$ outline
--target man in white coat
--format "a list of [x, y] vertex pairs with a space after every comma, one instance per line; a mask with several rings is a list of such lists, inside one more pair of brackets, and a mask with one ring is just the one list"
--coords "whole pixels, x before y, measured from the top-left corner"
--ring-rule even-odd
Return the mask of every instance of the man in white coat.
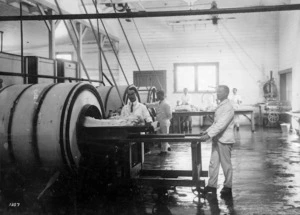
[[[157, 131], [161, 134], [167, 134], [169, 133], [170, 121], [172, 117], [172, 112], [170, 104], [165, 100], [165, 95], [164, 91], [161, 90], [156, 93], [157, 95], [157, 99], [160, 101], [153, 103], [147, 103], [146, 106], [150, 108], [155, 108], [156, 110], [156, 121], [158, 121], [159, 125], [159, 131]], [[164, 142], [162, 143], [161, 144], [161, 150], [160, 155], [163, 155], [167, 154], [167, 151], [171, 151], [170, 144], [169, 146], [168, 142]]]
[[[237, 94], [237, 88], [233, 88], [232, 90], [233, 94], [230, 98], [230, 100], [233, 106], [234, 110], [238, 110], [241, 103], [242, 103], [241, 96]], [[234, 128], [235, 126], [238, 132], [239, 130], [239, 115], [235, 115], [234, 122]]]
[[234, 127], [234, 110], [232, 105], [228, 98], [229, 88], [225, 85], [220, 85], [217, 90], [217, 97], [220, 102], [215, 111], [214, 120], [213, 124], [205, 131], [200, 132], [201, 136], [199, 141], [205, 141], [212, 138], [212, 149], [209, 167], [209, 176], [208, 185], [202, 190], [204, 194], [211, 192], [216, 193], [218, 180], [219, 171], [220, 163], [224, 173], [225, 179], [223, 184], [224, 186], [220, 193], [223, 195], [228, 194], [232, 195], [232, 182], [233, 172], [231, 160], [231, 153], [233, 145], [235, 142], [233, 127]]
[[124, 105], [121, 112], [121, 116], [124, 117], [130, 117], [137, 118], [143, 123], [141, 124], [150, 123], [148, 124], [152, 123], [152, 119], [150, 115], [148, 110], [144, 104], [142, 104], [137, 100], [134, 87], [129, 87], [127, 93], [129, 101], [126, 105]]

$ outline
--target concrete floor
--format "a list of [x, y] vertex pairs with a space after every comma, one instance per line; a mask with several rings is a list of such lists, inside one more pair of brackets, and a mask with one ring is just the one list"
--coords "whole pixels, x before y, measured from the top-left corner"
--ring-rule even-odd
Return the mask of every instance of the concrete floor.
[[[271, 128], [258, 128], [256, 132], [252, 133], [249, 126], [242, 126], [239, 132], [235, 132], [236, 136], [236, 143], [232, 154], [233, 172], [234, 170], [233, 183], [233, 194], [232, 198], [222, 199], [219, 193], [223, 186], [224, 176], [220, 167], [220, 173], [217, 196], [209, 195], [206, 199], [196, 203], [193, 194], [189, 188], [182, 188], [178, 189], [181, 194], [175, 194], [175, 201], [170, 202], [167, 206], [171, 214], [258, 214], [300, 214], [300, 142], [299, 137], [295, 134], [282, 134], [281, 129]], [[175, 144], [172, 151], [167, 157], [162, 168], [178, 167], [179, 170], [183, 167], [190, 168], [190, 159], [186, 158], [190, 155], [190, 150], [187, 144]], [[208, 169], [209, 160], [211, 147], [211, 143], [207, 142], [202, 144], [203, 166], [204, 171]], [[161, 157], [156, 164], [157, 169], [160, 162]], [[197, 129], [193, 129], [193, 133], [197, 133]]]
[[[285, 135], [281, 133], [280, 129], [272, 128], [257, 128], [256, 132], [252, 133], [249, 126], [241, 126], [240, 132], [236, 132], [236, 138], [237, 142], [234, 146], [232, 157], [233, 169], [234, 173], [233, 180], [233, 196], [225, 199], [221, 198], [219, 192], [223, 186], [222, 183], [224, 179], [221, 169], [217, 195], [208, 195], [206, 199], [200, 199], [192, 193], [192, 188], [188, 187], [176, 187], [176, 190], [169, 190], [169, 195], [162, 199], [157, 200], [150, 187], [144, 187], [137, 193], [133, 194], [125, 191], [123, 194], [119, 189], [118, 194], [110, 198], [101, 198], [96, 197], [83, 204], [68, 200], [54, 199], [43, 200], [44, 208], [34, 205], [23, 210], [11, 207], [8, 210], [1, 208], [0, 213], [7, 214], [98, 214], [121, 215], [125, 214], [132, 215], [146, 214], [179, 215], [188, 215], [192, 214], [199, 215], [219, 214], [254, 215], [268, 214], [272, 215], [277, 214], [300, 215], [300, 141], [299, 136], [292, 134]], [[154, 146], [151, 151], [145, 158], [145, 168], [158, 169], [191, 169], [190, 147], [188, 143], [173, 143], [171, 152], [165, 156], [158, 156], [158, 147]], [[211, 143], [207, 142], [202, 144], [203, 166], [204, 171], [208, 169], [211, 147]], [[197, 133], [199, 129], [193, 127], [193, 133]]]

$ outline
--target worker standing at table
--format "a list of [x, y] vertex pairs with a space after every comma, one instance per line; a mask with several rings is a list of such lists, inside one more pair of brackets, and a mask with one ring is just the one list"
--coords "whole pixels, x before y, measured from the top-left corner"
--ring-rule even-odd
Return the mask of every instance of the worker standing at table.
[[[181, 105], [191, 105], [192, 101], [191, 95], [189, 93], [188, 95], [188, 90], [189, 89], [185, 88], [184, 87], [183, 94], [181, 97]], [[192, 117], [190, 116], [186, 117], [183, 117], [183, 119], [179, 121], [182, 121], [184, 126], [184, 130], [189, 130], [190, 133], [192, 130]]]
[[[233, 95], [230, 98], [230, 100], [233, 106], [234, 110], [238, 110], [240, 105], [242, 102], [240, 95], [237, 94], [237, 88], [233, 88], [232, 91]], [[236, 114], [234, 118], [234, 126], [237, 130], [238, 132], [239, 130], [239, 115]]]
[[235, 144], [235, 139], [233, 130], [234, 122], [234, 110], [232, 105], [229, 99], [228, 100], [229, 88], [225, 85], [220, 85], [217, 89], [217, 98], [220, 102], [217, 107], [215, 111], [214, 120], [213, 124], [205, 131], [200, 131], [200, 141], [205, 141], [212, 138], [212, 149], [209, 167], [209, 176], [208, 185], [204, 188], [203, 193], [205, 194], [209, 192], [216, 193], [218, 182], [219, 168], [221, 164], [225, 178], [223, 190], [222, 188], [221, 193], [223, 195], [227, 194], [232, 195], [232, 182], [233, 172], [231, 160], [231, 153], [234, 142]]
[[[167, 134], [169, 133], [170, 121], [172, 117], [172, 112], [170, 104], [165, 100], [165, 92], [162, 90], [156, 92], [157, 96], [158, 102], [150, 103], [146, 103], [146, 106], [149, 108], [155, 108], [156, 110], [156, 121], [158, 121], [159, 125], [159, 130], [157, 131], [161, 134]], [[169, 146], [168, 142], [165, 142], [161, 143], [161, 152], [158, 154], [163, 155], [167, 154], [167, 151], [171, 151], [170, 144]]]

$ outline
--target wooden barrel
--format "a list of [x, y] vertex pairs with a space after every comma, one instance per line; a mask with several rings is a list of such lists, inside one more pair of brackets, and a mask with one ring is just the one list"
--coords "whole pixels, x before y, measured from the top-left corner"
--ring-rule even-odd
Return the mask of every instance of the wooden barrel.
[[156, 101], [156, 93], [157, 91], [155, 87], [154, 86], [149, 88], [143, 87], [138, 87], [139, 96], [140, 96], [141, 103], [151, 103]]
[[97, 90], [103, 100], [105, 109], [106, 117], [108, 116], [109, 112], [110, 111], [114, 112], [120, 110], [118, 109], [122, 108], [123, 104], [127, 104], [128, 100], [127, 92], [129, 87], [133, 87], [135, 92], [136, 92], [137, 98], [137, 99], [140, 103], [141, 100], [140, 99], [139, 93], [136, 87], [132, 85], [129, 86], [125, 85], [122, 86], [118, 86], [122, 99], [123, 100], [121, 100], [116, 87], [114, 86], [101, 86], [97, 88]]
[[[78, 143], [78, 120], [82, 114], [82, 110], [85, 109], [85, 114], [101, 119], [104, 112], [102, 101], [97, 91], [92, 85], [84, 83], [74, 83], [66, 84], [62, 83], [59, 84], [12, 85], [2, 89], [0, 92], [0, 152], [2, 168], [14, 166], [21, 170], [23, 174], [32, 172], [41, 167], [52, 173], [58, 170], [71, 170], [76, 171], [79, 166], [81, 155], [80, 147]], [[89, 112], [88, 110], [94, 110]]]

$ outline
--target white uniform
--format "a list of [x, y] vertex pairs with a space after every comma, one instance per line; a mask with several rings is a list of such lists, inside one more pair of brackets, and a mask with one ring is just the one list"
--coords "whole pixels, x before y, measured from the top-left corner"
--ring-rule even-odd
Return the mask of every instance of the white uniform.
[[181, 98], [181, 101], [183, 105], [187, 104], [191, 105], [192, 100], [190, 95], [188, 94], [185, 95], [184, 93]]
[[[181, 98], [182, 105], [187, 105], [185, 104], [191, 105], [192, 101], [191, 96], [188, 94], [183, 94]], [[179, 121], [183, 121], [186, 128], [187, 128], [188, 124], [187, 126], [187, 122], [189, 122], [189, 129], [191, 132], [192, 126], [192, 117], [190, 116], [186, 117], [181, 117], [183, 118]], [[179, 126], [181, 126], [180, 124]]]
[[[123, 117], [128, 117], [133, 116], [137, 117], [142, 120], [144, 120], [147, 122], [152, 122], [152, 119], [150, 115], [148, 110], [145, 105], [142, 104], [137, 101], [133, 102], [129, 102], [122, 108], [121, 115]], [[131, 105], [132, 107], [132, 112], [131, 109]]]
[[[165, 100], [162, 101], [153, 103], [150, 103], [146, 104], [147, 106], [152, 108], [156, 108], [156, 112], [157, 112], [156, 116], [156, 120], [160, 123], [160, 126], [159, 133], [164, 134], [169, 134], [170, 120], [172, 118], [172, 114], [171, 107], [167, 101]], [[168, 143], [169, 142], [164, 142], [162, 143], [161, 144], [161, 151], [163, 152], [167, 152], [167, 151], [170, 146]]]
[[233, 144], [235, 140], [233, 129], [234, 123], [234, 110], [229, 100], [225, 98], [225, 100], [221, 102], [218, 106], [215, 111], [214, 120], [213, 124], [206, 130], [208, 135], [212, 138], [212, 149], [209, 167], [209, 175], [208, 186], [216, 188], [217, 186], [220, 163], [225, 177], [224, 186], [232, 189], [232, 175], [231, 152]]

